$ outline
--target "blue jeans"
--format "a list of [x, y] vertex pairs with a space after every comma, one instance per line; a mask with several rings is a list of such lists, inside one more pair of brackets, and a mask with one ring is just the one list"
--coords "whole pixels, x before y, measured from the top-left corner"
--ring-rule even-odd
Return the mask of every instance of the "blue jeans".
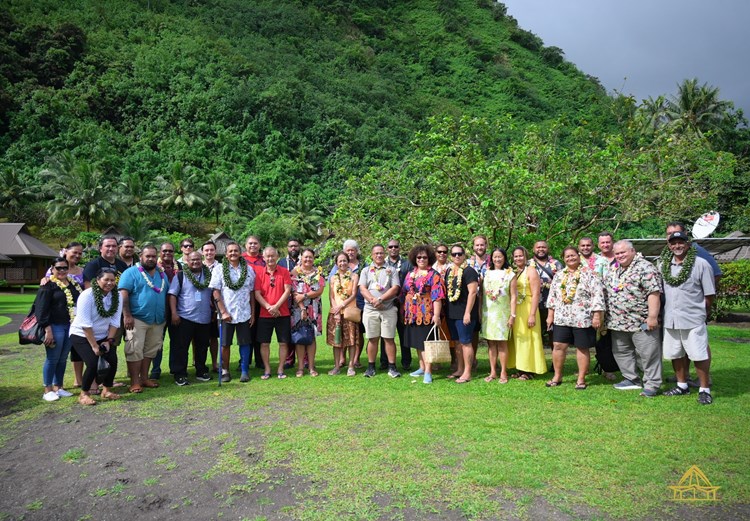
[[71, 349], [71, 340], [69, 336], [69, 325], [60, 325], [52, 324], [51, 327], [55, 344], [53, 347], [45, 347], [46, 357], [43, 368], [43, 383], [45, 387], [52, 386], [62, 387], [64, 375], [67, 363], [67, 358]]
[[252, 351], [250, 344], [239, 344], [240, 360], [241, 373], [249, 373], [250, 359]]

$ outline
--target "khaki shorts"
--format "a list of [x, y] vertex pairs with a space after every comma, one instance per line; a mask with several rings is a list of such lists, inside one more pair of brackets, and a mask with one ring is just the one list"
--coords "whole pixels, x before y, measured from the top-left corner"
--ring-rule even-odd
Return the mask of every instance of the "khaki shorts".
[[363, 312], [362, 321], [365, 328], [365, 333], [368, 339], [372, 339], [380, 337], [387, 339], [394, 339], [396, 332], [396, 328], [398, 317], [398, 309], [394, 306], [389, 309], [384, 311], [365, 308]]
[[127, 362], [137, 362], [147, 358], [153, 359], [162, 348], [164, 335], [163, 333], [165, 322], [158, 324], [148, 324], [137, 319], [134, 319], [134, 329], [125, 331], [125, 345], [124, 350]]
[[709, 359], [708, 350], [708, 337], [706, 325], [702, 325], [695, 328], [689, 329], [674, 329], [664, 328], [663, 351], [663, 355], [664, 359], [671, 360], [681, 358], [687, 355], [691, 361], [703, 361]]

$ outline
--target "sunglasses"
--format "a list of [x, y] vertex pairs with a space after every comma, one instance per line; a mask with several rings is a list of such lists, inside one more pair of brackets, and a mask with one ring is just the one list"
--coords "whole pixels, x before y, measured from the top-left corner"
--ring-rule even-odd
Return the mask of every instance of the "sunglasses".
[[416, 259], [419, 260], [426, 260], [429, 258], [426, 256], [416, 256]]
[[67, 266], [54, 266], [55, 269], [59, 271], [64, 271], [69, 270], [69, 267]]
[[174, 253], [175, 250], [174, 250], [168, 249], [170, 250], [161, 250], [161, 253], [170, 253], [170, 254]]
[[437, 250], [436, 253], [439, 254], [444, 254], [442, 255], [448, 254], [448, 251], [446, 250]]
[[389, 249], [400, 249], [400, 246], [396, 245], [390, 245], [386, 247]]
[[270, 286], [271, 288], [275, 288], [275, 276], [272, 276], [270, 279]]
[[194, 245], [192, 244], [184, 244], [180, 247], [183, 248], [194, 248]]
[[459, 257], [464, 255], [464, 252], [451, 252], [451, 256], [454, 257]]

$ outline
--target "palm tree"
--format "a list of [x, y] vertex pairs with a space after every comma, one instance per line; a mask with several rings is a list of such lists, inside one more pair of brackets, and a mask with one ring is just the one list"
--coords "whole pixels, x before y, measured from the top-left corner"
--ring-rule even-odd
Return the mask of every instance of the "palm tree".
[[652, 133], [664, 126], [668, 121], [665, 108], [666, 100], [664, 96], [660, 95], [655, 99], [650, 96], [642, 102], [637, 111], [637, 120], [639, 121], [641, 130]]
[[76, 160], [72, 154], [66, 152], [52, 160], [50, 167], [41, 171], [39, 175], [45, 181], [44, 188], [47, 194], [52, 198], [47, 204], [47, 209], [50, 213], [50, 220], [54, 222], [69, 219], [85, 221], [87, 233], [93, 224], [110, 224], [116, 220], [117, 210], [111, 191], [111, 187], [107, 185], [104, 174], [95, 166], [87, 162]]
[[231, 212], [238, 212], [238, 207], [237, 186], [234, 182], [230, 182], [230, 178], [222, 172], [218, 171], [213, 171], [207, 178], [206, 212], [215, 216], [215, 222], [218, 227], [220, 218], [224, 213]]
[[144, 215], [150, 213], [150, 210], [155, 206], [154, 201], [150, 199], [149, 188], [147, 184], [138, 172], [132, 172], [124, 175], [118, 184], [119, 188], [117, 196], [118, 203], [127, 209], [128, 214]]
[[287, 208], [283, 215], [289, 218], [293, 227], [297, 229], [302, 240], [317, 239], [319, 228], [323, 224], [325, 217], [323, 210], [312, 206], [306, 197], [299, 194]]
[[21, 178], [15, 169], [11, 168], [6, 168], [0, 174], [0, 215], [6, 216], [13, 222], [22, 220], [23, 209], [27, 201], [34, 192], [38, 191], [37, 187], [29, 187]]
[[665, 115], [670, 124], [679, 129], [689, 129], [701, 136], [712, 130], [719, 130], [728, 117], [733, 106], [731, 102], [719, 100], [719, 88], [704, 84], [699, 86], [697, 78], [684, 80], [678, 87], [678, 94], [670, 96], [665, 105]]
[[156, 202], [165, 209], [174, 209], [177, 213], [178, 220], [183, 210], [190, 209], [197, 205], [201, 206], [206, 204], [206, 200], [199, 194], [205, 193], [206, 187], [205, 183], [201, 182], [197, 170], [180, 162], [175, 162], [168, 175], [158, 175], [155, 180], [155, 186], [151, 193]]

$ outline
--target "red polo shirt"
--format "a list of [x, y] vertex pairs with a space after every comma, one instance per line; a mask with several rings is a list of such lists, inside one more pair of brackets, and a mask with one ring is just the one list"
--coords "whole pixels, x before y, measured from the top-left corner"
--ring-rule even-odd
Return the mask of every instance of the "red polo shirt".
[[[256, 271], [255, 290], [260, 292], [267, 303], [271, 305], [278, 303], [285, 290], [285, 285], [292, 285], [289, 271], [281, 266], [277, 266], [273, 274], [269, 274], [265, 268], [258, 268]], [[287, 299], [279, 308], [280, 316], [290, 316], [290, 312]], [[261, 318], [272, 318], [269, 312], [262, 306], [259, 314]], [[270, 286], [273, 278], [273, 287]]]

